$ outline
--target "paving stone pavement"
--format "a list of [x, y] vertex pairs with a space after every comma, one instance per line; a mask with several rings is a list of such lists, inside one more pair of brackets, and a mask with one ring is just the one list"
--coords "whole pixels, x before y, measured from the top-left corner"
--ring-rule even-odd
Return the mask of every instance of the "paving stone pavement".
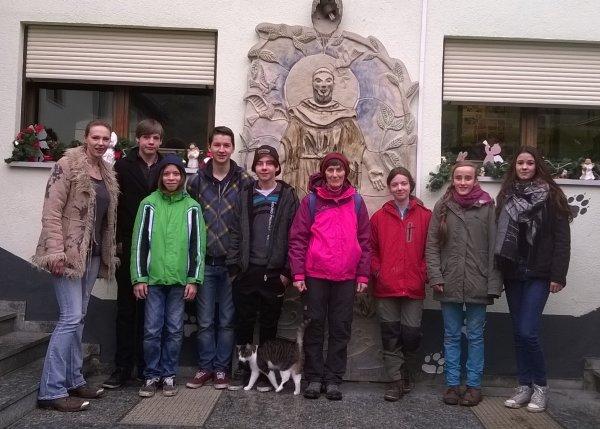
[[[203, 427], [208, 429], [225, 428], [241, 429], [246, 428], [371, 428], [375, 427], [398, 428], [421, 428], [450, 427], [454, 429], [484, 427], [469, 408], [443, 405], [441, 398], [443, 387], [436, 382], [426, 381], [417, 384], [416, 389], [397, 403], [389, 403], [382, 400], [384, 385], [375, 383], [347, 383], [343, 385], [344, 399], [338, 402], [329, 401], [323, 397], [317, 400], [308, 400], [292, 394], [292, 387], [288, 386], [279, 394], [272, 392], [262, 393], [255, 391], [222, 391], [215, 407]], [[68, 414], [36, 409], [10, 427], [11, 429], [60, 428], [72, 429], [85, 427], [98, 429], [115, 428], [123, 429], [160, 428], [179, 428], [183, 426], [133, 425], [119, 423], [134, 409], [141, 399], [137, 395], [138, 385], [128, 387], [107, 392], [102, 399], [92, 401], [92, 408], [86, 412]], [[558, 424], [567, 429], [590, 429], [600, 427], [600, 393], [564, 389], [552, 391], [549, 414]], [[511, 389], [495, 388], [485, 388], [484, 394], [491, 397], [507, 397]], [[90, 378], [90, 383], [100, 383], [106, 376]], [[520, 426], [513, 426], [509, 429], [516, 429]]]

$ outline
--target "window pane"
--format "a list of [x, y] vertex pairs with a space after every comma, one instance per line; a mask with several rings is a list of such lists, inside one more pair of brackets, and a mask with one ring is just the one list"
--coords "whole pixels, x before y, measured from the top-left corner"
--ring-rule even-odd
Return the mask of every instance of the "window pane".
[[97, 119], [101, 119], [112, 123], [113, 99], [112, 91], [96, 90], [77, 90], [58, 87], [39, 88], [38, 109], [38, 121], [54, 131], [61, 142], [68, 143], [74, 139], [83, 141], [85, 128], [88, 122]]
[[538, 126], [537, 144], [543, 154], [552, 159], [569, 158], [575, 160], [582, 158], [590, 158], [594, 161], [600, 161], [600, 110], [584, 109], [547, 108], [538, 110], [537, 122]]
[[442, 153], [449, 153], [457, 154], [462, 151], [468, 151], [468, 159], [477, 160], [483, 160], [486, 155], [482, 141], [487, 140], [489, 144], [499, 143], [502, 149], [501, 156], [505, 159], [511, 155], [520, 145], [520, 108], [512, 106], [455, 105], [444, 104], [442, 114]]
[[203, 149], [206, 143], [208, 117], [211, 98], [209, 94], [204, 94], [163, 89], [131, 88], [130, 93], [129, 116], [129, 138], [134, 141], [136, 124], [143, 119], [150, 118], [158, 120], [164, 127], [163, 147], [171, 148], [184, 149], [188, 147], [191, 142]]

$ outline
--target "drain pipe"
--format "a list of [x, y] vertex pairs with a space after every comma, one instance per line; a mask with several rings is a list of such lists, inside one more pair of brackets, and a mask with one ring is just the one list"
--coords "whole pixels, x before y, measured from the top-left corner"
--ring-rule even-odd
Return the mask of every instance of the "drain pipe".
[[424, 179], [422, 176], [423, 168], [423, 125], [422, 121], [423, 117], [423, 108], [425, 72], [425, 58], [426, 48], [427, 22], [428, 0], [422, 0], [422, 15], [421, 26], [420, 45], [419, 68], [419, 86], [418, 101], [417, 124], [417, 158], [416, 185], [415, 194], [421, 197]]

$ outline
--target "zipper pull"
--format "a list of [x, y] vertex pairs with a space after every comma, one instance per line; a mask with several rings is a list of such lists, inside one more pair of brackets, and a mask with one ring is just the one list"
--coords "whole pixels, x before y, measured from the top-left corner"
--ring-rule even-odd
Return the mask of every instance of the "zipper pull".
[[267, 276], [265, 273], [264, 278], [264, 282], [267, 282]]

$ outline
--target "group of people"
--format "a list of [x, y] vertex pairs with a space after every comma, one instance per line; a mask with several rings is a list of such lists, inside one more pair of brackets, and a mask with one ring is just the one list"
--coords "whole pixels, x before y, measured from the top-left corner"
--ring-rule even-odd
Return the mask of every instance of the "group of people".
[[[381, 328], [384, 366], [391, 380], [383, 399], [395, 402], [412, 389], [421, 339], [421, 318], [427, 283], [441, 304], [443, 318], [446, 389], [442, 400], [448, 404], [476, 405], [481, 401], [486, 307], [506, 290], [515, 340], [519, 386], [505, 406], [543, 412], [549, 399], [544, 358], [540, 340], [540, 318], [549, 295], [565, 287], [570, 251], [570, 212], [565, 196], [548, 173], [536, 148], [523, 147], [516, 153], [496, 201], [477, 184], [477, 165], [463, 160], [453, 166], [450, 186], [431, 212], [414, 194], [415, 182], [407, 168], [392, 168], [386, 180], [392, 198], [370, 218], [364, 200], [348, 180], [352, 169], [342, 153], [328, 153], [308, 182], [308, 194], [299, 202], [295, 188], [276, 178], [281, 172], [278, 152], [269, 145], [256, 148], [252, 164], [255, 180], [230, 158], [234, 151], [234, 134], [228, 127], [217, 127], [210, 133], [208, 147], [213, 157], [188, 181], [183, 162], [176, 156], [157, 153], [164, 135], [160, 122], [145, 119], [136, 126], [136, 146], [113, 167], [101, 160], [110, 140], [111, 126], [104, 121], [93, 121], [86, 127], [84, 146], [68, 150], [54, 167], [46, 188], [41, 235], [33, 262], [51, 273], [61, 313], [45, 358], [38, 399], [39, 406], [65, 411], [81, 411], [108, 389], [126, 385], [135, 368], [142, 385], [138, 395], [149, 398], [160, 388], [166, 397], [177, 394], [176, 373], [183, 336], [184, 300], [196, 301], [198, 370], [185, 386], [196, 389], [211, 381], [216, 389], [238, 390], [248, 383], [249, 369], [240, 363], [232, 370], [233, 346], [253, 343], [256, 322], [259, 346], [276, 337], [286, 287], [292, 284], [303, 296], [305, 398], [316, 399], [323, 393], [330, 400], [342, 400], [340, 385], [345, 372], [356, 293], [365, 293], [370, 281]], [[111, 278], [115, 271], [118, 285], [115, 370], [101, 388], [88, 385], [82, 375], [82, 330], [91, 290], [97, 277]], [[461, 338], [464, 322], [467, 336], [466, 386], [461, 389]], [[257, 385], [259, 391], [272, 390], [265, 377]], [[326, 357], [324, 351], [326, 326], [328, 334]]]

